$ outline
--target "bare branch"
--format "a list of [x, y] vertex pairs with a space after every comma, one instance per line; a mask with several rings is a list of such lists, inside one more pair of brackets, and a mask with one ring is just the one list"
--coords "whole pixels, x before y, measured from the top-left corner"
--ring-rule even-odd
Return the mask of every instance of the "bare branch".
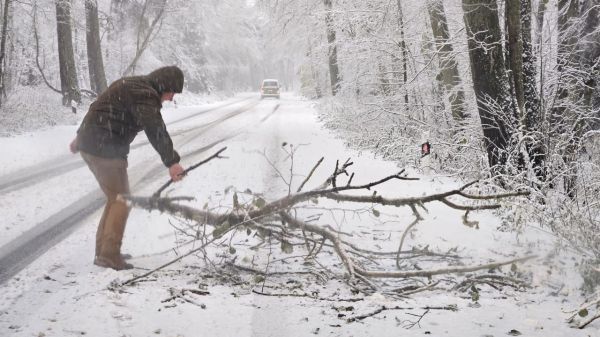
[[315, 171], [322, 162], [324, 159], [324, 157], [321, 157], [315, 165], [311, 170], [305, 179], [301, 184], [297, 190], [297, 192], [301, 192], [301, 191], [304, 186], [312, 176]]
[[123, 282], [118, 285], [123, 286], [133, 284], [141, 279], [145, 278], [160, 270], [165, 268], [195, 253], [203, 250], [204, 248], [218, 239], [223, 235], [245, 224], [257, 220], [255, 219], [250, 219], [240, 222], [230, 227], [220, 236], [215, 236], [210, 240], [205, 243], [199, 247], [191, 250], [185, 254], [178, 257], [150, 271], [141, 275], [134, 277]]
[[347, 319], [345, 322], [350, 323], [362, 320], [376, 315], [384, 311], [391, 310], [413, 310], [417, 309], [428, 310], [441, 310], [456, 311], [459, 309], [454, 305], [447, 305], [449, 306], [444, 306], [432, 307], [428, 306], [420, 308], [412, 307], [402, 307], [398, 306], [390, 307], [382, 306], [372, 312], [352, 317]]
[[538, 257], [535, 255], [530, 255], [524, 257], [503, 261], [466, 267], [443, 268], [439, 269], [431, 270], [399, 271], [367, 271], [359, 268], [355, 268], [356, 272], [364, 276], [378, 278], [397, 278], [420, 277], [430, 277], [435, 275], [459, 273], [471, 272], [480, 270], [496, 268], [505, 265], [529, 260]]
[[[206, 163], [215, 158], [225, 158], [220, 156], [221, 153], [227, 149], [227, 147], [223, 147], [214, 154], [198, 163], [191, 166], [184, 170], [183, 175], [185, 175], [189, 172], [198, 167]], [[161, 192], [169, 186], [173, 181], [171, 178], [170, 180], [161, 186], [153, 195], [154, 198], [158, 198], [160, 196]]]

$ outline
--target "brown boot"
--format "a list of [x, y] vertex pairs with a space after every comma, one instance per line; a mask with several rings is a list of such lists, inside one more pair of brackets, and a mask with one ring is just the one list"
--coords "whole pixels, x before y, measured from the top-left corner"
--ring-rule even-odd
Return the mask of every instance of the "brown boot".
[[96, 234], [96, 241], [95, 252], [94, 256], [95, 258], [99, 256], [101, 250], [101, 246], [103, 238], [104, 227], [108, 212], [110, 208], [111, 202], [107, 202], [105, 206], [104, 210], [99, 223]]
[[127, 218], [129, 210], [124, 200], [118, 198], [112, 202], [111, 202], [109, 211], [108, 211], [104, 227], [100, 248], [100, 254], [95, 259], [94, 264], [104, 267], [111, 268], [117, 270], [130, 269], [134, 267], [130, 264], [126, 263], [120, 251]]
[[[128, 260], [133, 258], [131, 254], [126, 253], [122, 253], [120, 254], [122, 259], [124, 260]], [[94, 258], [96, 258], [100, 255], [96, 254]]]
[[98, 257], [94, 259], [94, 264], [98, 266], [106, 268], [110, 268], [118, 271], [120, 270], [124, 270], [131, 269], [135, 266], [126, 262], [121, 258], [122, 259], [111, 259], [103, 257]]

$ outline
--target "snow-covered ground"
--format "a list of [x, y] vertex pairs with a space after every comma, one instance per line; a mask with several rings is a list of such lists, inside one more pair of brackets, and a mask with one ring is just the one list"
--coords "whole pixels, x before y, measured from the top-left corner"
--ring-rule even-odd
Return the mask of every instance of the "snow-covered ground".
[[[431, 289], [397, 301], [379, 293], [362, 298], [339, 279], [333, 278], [320, 283], [306, 284], [304, 279], [293, 274], [269, 280], [247, 280], [245, 273], [233, 269], [221, 279], [207, 272], [207, 262], [200, 253], [192, 255], [133, 286], [109, 290], [116, 279], [125, 280], [157, 267], [196, 246], [183, 244], [177, 220], [160, 213], [133, 208], [125, 234], [124, 251], [133, 255], [134, 270], [117, 272], [92, 265], [96, 225], [100, 210], [87, 217], [74, 232], [0, 287], [0, 336], [313, 336], [415, 336], [427, 334], [435, 336], [600, 336], [600, 323], [596, 322], [584, 330], [571, 329], [564, 321], [581, 302], [576, 254], [557, 248], [553, 235], [528, 225], [518, 234], [498, 230], [503, 221], [493, 212], [476, 212], [469, 219], [479, 221], [479, 229], [467, 227], [462, 222], [462, 213], [435, 202], [422, 214], [425, 218], [407, 238], [405, 248], [425, 247], [438, 252], [456, 251], [470, 265], [534, 254], [539, 258], [517, 265], [517, 269], [533, 287], [524, 291], [481, 286], [478, 300], [467, 292]], [[212, 160], [166, 191], [170, 195], [196, 197], [190, 205], [198, 208], [231, 206], [231, 186], [244, 198], [243, 191], [261, 192], [268, 201], [284, 195], [289, 191], [282, 178], [289, 179], [290, 160], [285, 151], [295, 147], [292, 185], [295, 190], [320, 157], [326, 158], [307, 185], [314, 188], [332, 173], [337, 159], [352, 158], [355, 183], [365, 183], [396, 173], [400, 168], [369, 153], [348, 149], [319, 123], [313, 103], [290, 94], [279, 100], [257, 100], [252, 94], [208, 106], [166, 106], [164, 115], [184, 166], [194, 164], [225, 145], [227, 159]], [[0, 206], [4, 218], [0, 246], [9, 242], [58, 211], [96, 189], [95, 180], [84, 165], [24, 188], [0, 194]], [[77, 163], [79, 156], [68, 154], [68, 146], [77, 126], [69, 125], [0, 139], [0, 177], [17, 176], [33, 168], [71, 160]], [[350, 240], [383, 251], [394, 251], [404, 231], [412, 219], [410, 209], [377, 206], [377, 217], [369, 207], [333, 215], [323, 214], [320, 222], [352, 235]], [[135, 195], [150, 195], [167, 180], [167, 170], [160, 167], [158, 155], [149, 147], [139, 146], [129, 156], [130, 177]], [[423, 175], [410, 168], [407, 175], [422, 178], [417, 181], [392, 181], [376, 189], [379, 194], [392, 197], [415, 196], [445, 191], [461, 186], [462, 182], [447, 177]], [[253, 261], [258, 269], [264, 269], [272, 252], [268, 249], [251, 250], [243, 238], [246, 234], [238, 234], [234, 239], [235, 252], [216, 245], [207, 251], [212, 263], [219, 264], [238, 256], [237, 262]], [[269, 272], [284, 271], [303, 262], [301, 247], [279, 260], [270, 260]], [[295, 293], [317, 292], [320, 298], [265, 296], [252, 291], [280, 293], [285, 289]], [[408, 308], [386, 311], [360, 321], [348, 323], [348, 318], [371, 312], [383, 306]], [[338, 207], [332, 202], [301, 211], [326, 213], [322, 207]], [[335, 256], [331, 256], [329, 268], [341, 275], [342, 271]], [[357, 302], [332, 301], [328, 299], [360, 298]], [[450, 307], [458, 310], [435, 310], [427, 307]], [[140, 135], [134, 144], [142, 144], [145, 138]], [[148, 173], [161, 169], [158, 177]], [[246, 281], [236, 285], [236, 278]], [[277, 288], [283, 282], [288, 288]]]

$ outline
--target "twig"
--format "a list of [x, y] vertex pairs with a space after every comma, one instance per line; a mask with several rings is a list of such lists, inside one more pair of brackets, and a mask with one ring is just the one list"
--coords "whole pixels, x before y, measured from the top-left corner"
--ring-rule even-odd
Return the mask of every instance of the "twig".
[[434, 282], [425, 286], [402, 292], [399, 292], [400, 294], [405, 296], [432, 289], [439, 284], [440, 281], [435, 281], [437, 282]]
[[376, 315], [384, 311], [391, 310], [413, 310], [417, 309], [428, 310], [440, 310], [457, 311], [458, 309], [456, 305], [450, 305], [446, 306], [440, 306], [432, 307], [428, 306], [420, 308], [412, 307], [402, 307], [398, 306], [390, 307], [382, 306], [372, 312], [351, 317], [345, 320], [348, 323], [350, 323], [362, 320]]
[[598, 313], [594, 316], [593, 316], [586, 320], [578, 326], [579, 329], [583, 329], [588, 325], [597, 319], [600, 318], [600, 313]]
[[[363, 189], [369, 189], [392, 179], [407, 180], [418, 180], [418, 178], [408, 178], [401, 175], [404, 171], [400, 171], [399, 173], [388, 176], [378, 181], [362, 185], [354, 186], [346, 186], [323, 189], [317, 189], [290, 195], [269, 203], [259, 210], [254, 211], [249, 213], [252, 215], [255, 213], [266, 212], [270, 213], [273, 212], [277, 212], [283, 209], [286, 209], [298, 203], [309, 200], [314, 197], [326, 197], [336, 200], [335, 196], [339, 196], [343, 198], [352, 196], [341, 195], [336, 192]], [[420, 202], [421, 198], [412, 198], [410, 201], [399, 206], [411, 204], [412, 203]], [[381, 203], [379, 200], [369, 200], [367, 201], [363, 201], [361, 202]]]
[[471, 285], [475, 283], [485, 283], [493, 287], [493, 284], [497, 284], [511, 287], [516, 289], [523, 288], [530, 288], [531, 286], [527, 284], [520, 280], [506, 276], [500, 275], [480, 275], [464, 280], [456, 285], [451, 289], [456, 290], [463, 290], [467, 288]]
[[342, 244], [338, 237], [335, 234], [328, 230], [315, 225], [308, 224], [302, 221], [296, 219], [292, 217], [288, 214], [284, 212], [279, 212], [280, 216], [287, 222], [293, 226], [299, 228], [303, 228], [310, 231], [321, 235], [332, 242], [335, 250], [342, 261], [348, 272], [351, 278], [354, 276], [354, 264], [352, 260], [346, 253], [342, 246]]
[[[402, 236], [399, 245], [396, 256], [396, 265], [398, 269], [401, 269], [400, 264], [400, 257], [403, 245], [405, 239], [408, 234], [417, 223], [422, 219], [418, 213], [416, 213], [416, 217], [411, 224], [407, 227]], [[413, 207], [413, 211], [417, 211], [414, 209], [414, 205]]]
[[324, 159], [324, 157], [321, 157], [311, 170], [307, 176], [301, 184], [297, 190], [298, 193], [301, 192], [301, 191], [304, 186], [312, 176], [315, 171], [322, 162]]
[[161, 303], [165, 303], [173, 300], [177, 298], [182, 298], [185, 294], [186, 292], [190, 292], [195, 294], [198, 295], [209, 295], [210, 293], [211, 292], [194, 289], [185, 289], [177, 290], [173, 288], [170, 288], [169, 291], [172, 296], [166, 299], [161, 301]]
[[[217, 151], [216, 153], [202, 161], [189, 167], [185, 169], [182, 175], [185, 175], [192, 170], [198, 167], [215, 158], [225, 158], [220, 156], [221, 153], [227, 149], [227, 147], [223, 147], [223, 148]], [[160, 197], [161, 192], [169, 186], [173, 181], [172, 179], [168, 179], [170, 180], [164, 184], [154, 193], [152, 197], [156, 198]]]
[[268, 269], [270, 265], [270, 261], [272, 253], [272, 248], [271, 239], [272, 237], [270, 232], [269, 234], [269, 253], [267, 257], [267, 262], [265, 268], [263, 281], [261, 290], [264, 290], [265, 285], [268, 275]]
[[366, 277], [383, 278], [397, 278], [420, 277], [430, 277], [435, 275], [448, 274], [471, 272], [486, 269], [490, 269], [513, 263], [526, 261], [538, 257], [535, 255], [530, 255], [524, 257], [503, 261], [485, 264], [466, 267], [442, 268], [440, 269], [428, 270], [400, 271], [368, 271], [355, 266], [355, 271]]
[[[289, 275], [291, 274], [298, 275], [313, 275], [317, 277], [322, 279], [323, 276], [313, 271], [295, 271], [273, 272], [267, 272], [256, 269], [251, 267], [239, 265], [234, 263], [230, 261], [226, 264], [236, 269], [263, 276]], [[278, 260], [274, 260], [270, 262], [273, 263]]]
[[352, 165], [353, 165], [353, 162], [350, 162], [350, 158], [349, 157], [340, 169], [339, 166], [339, 160], [336, 161], [336, 166], [332, 175], [326, 179], [326, 181], [319, 187], [316, 189], [323, 189], [327, 188], [330, 184], [335, 188], [337, 187], [335, 181], [338, 175], [344, 173], [348, 174], [347, 173], [346, 169]]
[[[324, 237], [320, 242], [318, 249], [316, 241], [315, 243], [312, 250], [309, 253], [306, 258], [307, 259], [316, 257], [323, 247], [326, 240]], [[316, 250], [316, 252], [315, 249], [316, 247], [317, 249]]]
[[175, 259], [160, 266], [148, 272], [125, 281], [120, 284], [120, 286], [125, 286], [134, 283], [140, 279], [144, 278], [158, 271], [179, 261], [188, 256], [200, 251], [210, 244], [218, 239], [223, 235], [232, 230], [257, 219], [250, 219], [238, 223], [230, 227], [223, 232], [220, 236], [214, 237], [199, 247], [195, 249], [191, 250], [185, 254], [180, 256]]
[[318, 297], [312, 296], [306, 293], [299, 294], [291, 293], [267, 293], [253, 289], [252, 291], [253, 293], [265, 296], [284, 297], [306, 297], [311, 299], [324, 301], [341, 302], [356, 302], [363, 301], [365, 298], [330, 298]]
[[[573, 322], [576, 316], [578, 316], [580, 312], [585, 311], [586, 311], [591, 307], [595, 305], [597, 305], [596, 306], [600, 304], [600, 298], [595, 298], [593, 299], [588, 301], [579, 307], [575, 312], [567, 321], [568, 322]], [[599, 318], [600, 318], [600, 313], [597, 313], [597, 314], [589, 318], [583, 322], [578, 325], [579, 330], [584, 328], [595, 320]], [[597, 293], [593, 296], [597, 296], [600, 295], [600, 293]]]
[[288, 214], [284, 212], [279, 212], [280, 216], [287, 222], [297, 228], [301, 228], [321, 235], [332, 242], [335, 250], [348, 272], [351, 278], [357, 273], [365, 277], [380, 278], [396, 278], [419, 277], [430, 277], [435, 275], [468, 272], [486, 269], [496, 268], [500, 266], [528, 260], [537, 257], [536, 255], [531, 255], [506, 261], [497, 262], [467, 267], [463, 267], [445, 268], [430, 270], [398, 271], [369, 271], [361, 268], [355, 265], [353, 260], [348, 256], [339, 239], [334, 233], [324, 228], [314, 225], [308, 224], [292, 217]]
[[[519, 192], [481, 196], [474, 196], [466, 194], [460, 189], [421, 197], [397, 198], [385, 198], [379, 195], [370, 195], [366, 196], [352, 195], [347, 195], [336, 193], [326, 193], [325, 197], [338, 201], [343, 201], [363, 203], [375, 203], [383, 205], [398, 206], [402, 206], [423, 204], [435, 201], [441, 202], [453, 208], [461, 210], [474, 210], [497, 209], [501, 205], [489, 205], [471, 206], [459, 205], [449, 201], [447, 198], [454, 195], [459, 195], [471, 199], [483, 200], [500, 199], [517, 196], [524, 196], [529, 195], [529, 192]], [[369, 189], [372, 185], [384, 182], [392, 178], [396, 178], [406, 180], [412, 178], [406, 178], [394, 176], [390, 176], [383, 179], [378, 182], [360, 186], [355, 186], [347, 189], [359, 189], [364, 188]], [[339, 190], [333, 192], [342, 191]]]
[[420, 322], [424, 317], [428, 312], [429, 314], [430, 309], [428, 309], [421, 315], [409, 314], [420, 318], [415, 322], [409, 321], [407, 319], [408, 324], [407, 324], [403, 327], [406, 329], [410, 329], [416, 325], [418, 325], [420, 328]]

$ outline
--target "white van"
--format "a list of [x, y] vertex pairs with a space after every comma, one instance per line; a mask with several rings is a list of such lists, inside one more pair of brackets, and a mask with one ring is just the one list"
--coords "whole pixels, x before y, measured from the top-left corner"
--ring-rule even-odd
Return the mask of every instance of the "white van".
[[266, 97], [274, 97], [278, 99], [280, 98], [280, 86], [277, 79], [264, 79], [262, 83], [260, 91], [261, 91], [261, 99], [265, 98]]

